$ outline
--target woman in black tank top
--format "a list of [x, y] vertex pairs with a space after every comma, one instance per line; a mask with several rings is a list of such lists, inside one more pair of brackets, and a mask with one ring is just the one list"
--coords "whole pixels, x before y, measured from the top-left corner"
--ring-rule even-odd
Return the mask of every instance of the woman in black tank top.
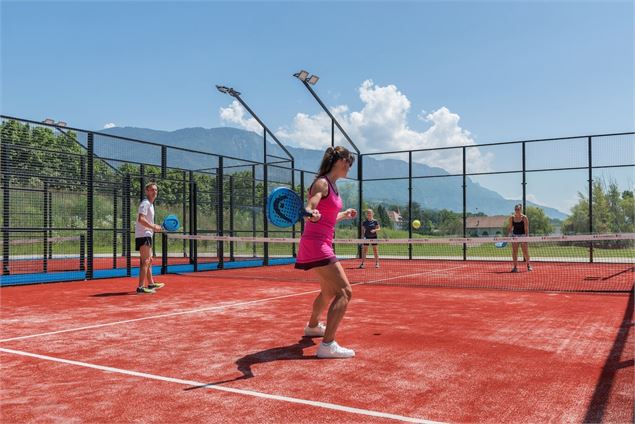
[[[525, 237], [529, 235], [529, 221], [526, 215], [522, 214], [522, 204], [516, 204], [514, 210], [514, 215], [511, 216], [509, 221], [508, 232], [513, 237]], [[511, 272], [515, 273], [518, 272], [517, 264], [518, 260], [518, 242], [512, 242], [512, 250], [513, 268]], [[520, 243], [522, 249], [524, 261], [526, 262], [528, 271], [532, 271], [533, 269], [530, 263], [530, 257], [528, 251], [528, 243]]]

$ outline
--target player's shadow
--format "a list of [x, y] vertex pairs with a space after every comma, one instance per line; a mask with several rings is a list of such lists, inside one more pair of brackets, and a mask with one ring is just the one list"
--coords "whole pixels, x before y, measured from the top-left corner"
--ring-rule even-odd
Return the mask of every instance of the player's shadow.
[[183, 390], [192, 390], [222, 384], [254, 377], [252, 366], [259, 364], [275, 361], [316, 359], [317, 355], [307, 356], [304, 355], [304, 349], [316, 345], [311, 337], [303, 337], [296, 343], [291, 345], [272, 348], [244, 356], [235, 362], [237, 369], [242, 375], [234, 378], [210, 383], [198, 386], [190, 387]]
[[99, 293], [91, 295], [91, 297], [104, 297], [121, 296], [132, 295], [136, 295], [136, 291], [130, 291], [126, 292], [113, 292]]

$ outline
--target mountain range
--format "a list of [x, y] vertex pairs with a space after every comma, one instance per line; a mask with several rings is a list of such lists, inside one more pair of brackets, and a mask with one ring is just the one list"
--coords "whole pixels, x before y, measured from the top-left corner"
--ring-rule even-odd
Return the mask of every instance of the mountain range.
[[[225, 127], [207, 129], [199, 127], [165, 131], [133, 127], [115, 127], [98, 131], [101, 133], [120, 136], [199, 151], [259, 162], [263, 161], [263, 137], [253, 132], [235, 128]], [[451, 176], [445, 170], [420, 163], [413, 163], [413, 176], [434, 176], [434, 178], [413, 179], [413, 199], [426, 209], [446, 209], [458, 212], [462, 211], [462, 177]], [[512, 213], [514, 205], [518, 200], [504, 198], [500, 194], [473, 181], [468, 176], [466, 180], [467, 192], [467, 212], [482, 212], [488, 215], [507, 215]], [[364, 183], [364, 199], [370, 203], [407, 204], [408, 198], [408, 184], [407, 180], [368, 181]], [[136, 143], [125, 143], [125, 148], [112, 149], [112, 142], [99, 142], [104, 137], [96, 136], [95, 154], [117, 159], [143, 158], [145, 163], [160, 165], [160, 150], [153, 146]], [[363, 166], [365, 179], [382, 178], [390, 176], [408, 177], [408, 162], [396, 159], [386, 159], [380, 160], [373, 157], [365, 156]], [[316, 172], [324, 151], [284, 146], [295, 158], [295, 168], [307, 171]], [[188, 169], [215, 168], [215, 163], [203, 155], [191, 154], [172, 154], [168, 149], [168, 165]], [[563, 219], [568, 216], [557, 209], [528, 202], [526, 204], [542, 208], [549, 218]], [[268, 141], [267, 154], [286, 158], [284, 151], [274, 143]], [[280, 160], [270, 157], [268, 161]], [[233, 161], [226, 161], [225, 166]]]

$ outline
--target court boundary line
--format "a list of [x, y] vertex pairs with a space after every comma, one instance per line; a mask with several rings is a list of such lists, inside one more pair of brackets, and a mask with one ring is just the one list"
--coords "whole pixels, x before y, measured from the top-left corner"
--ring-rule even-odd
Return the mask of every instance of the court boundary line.
[[265, 393], [251, 390], [234, 388], [208, 384], [200, 382], [134, 371], [56, 357], [0, 347], [0, 351], [5, 353], [34, 358], [42, 360], [61, 363], [108, 372], [148, 379], [173, 383], [182, 385], [198, 387], [241, 395], [310, 406], [355, 414], [402, 421], [407, 422], [430, 424], [442, 424], [440, 422], [395, 414], [352, 407], [326, 402], [316, 401], [280, 395]]
[[[80, 331], [141, 321], [197, 313], [202, 313], [214, 310], [221, 310], [227, 308], [242, 306], [270, 301], [320, 292], [320, 289], [273, 297], [242, 302], [196, 309], [142, 317], [127, 320], [117, 321], [67, 329], [8, 338], [4, 339], [0, 339], [0, 343], [52, 335], [60, 334], [77, 331]], [[440, 270], [432, 270], [420, 273], [399, 276], [383, 279], [365, 282], [353, 283], [350, 285], [360, 285], [376, 283], [382, 281], [386, 281], [394, 279], [426, 274], [430, 273], [450, 270], [464, 267], [464, 265]]]

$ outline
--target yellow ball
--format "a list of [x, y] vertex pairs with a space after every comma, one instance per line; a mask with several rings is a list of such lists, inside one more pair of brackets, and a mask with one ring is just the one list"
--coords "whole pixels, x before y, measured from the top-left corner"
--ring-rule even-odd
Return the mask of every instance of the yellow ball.
[[414, 220], [412, 223], [412, 227], [415, 229], [419, 229], [421, 226], [421, 222], [418, 220]]

